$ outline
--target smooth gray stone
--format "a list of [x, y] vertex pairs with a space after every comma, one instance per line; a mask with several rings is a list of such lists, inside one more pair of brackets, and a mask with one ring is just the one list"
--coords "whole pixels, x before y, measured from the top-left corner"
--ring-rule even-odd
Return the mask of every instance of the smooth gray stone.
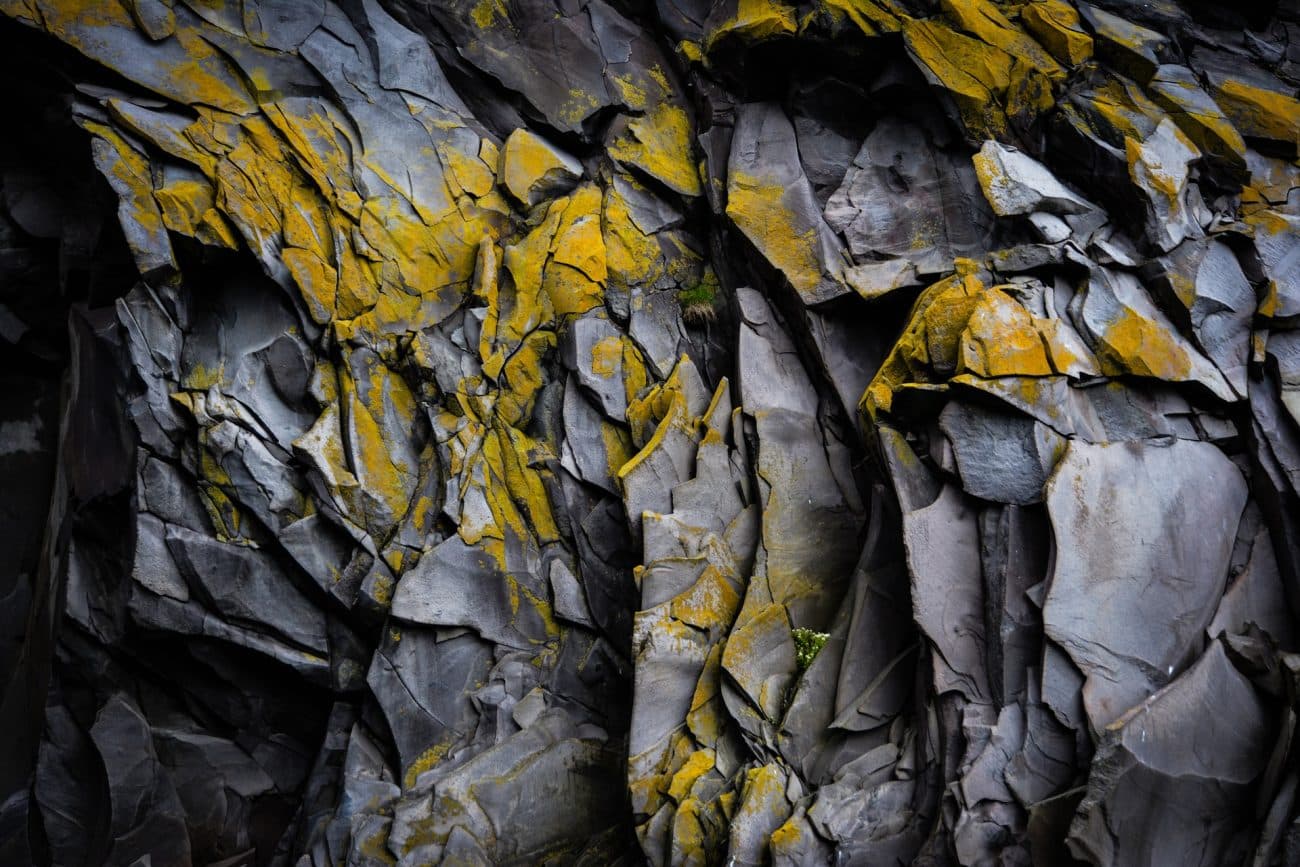
[[944, 270], [953, 256], [974, 256], [984, 250], [992, 230], [993, 218], [969, 160], [934, 144], [921, 125], [894, 116], [884, 118], [867, 137], [838, 189], [826, 203], [825, 216], [831, 228], [842, 233], [855, 259], [877, 256], [904, 258], [925, 274]]
[[1036, 211], [1060, 216], [1085, 213], [1095, 207], [1071, 191], [1055, 178], [1047, 168], [1033, 158], [1018, 151], [990, 140], [983, 144], [975, 158], [976, 171], [981, 174], [980, 181], [984, 194], [995, 214], [1002, 217], [1030, 215]]
[[419, 627], [406, 627], [395, 636], [390, 632], [373, 657], [366, 681], [377, 700], [394, 738], [404, 775], [425, 750], [448, 741], [457, 742], [468, 738], [476, 715], [467, 691], [486, 679], [491, 663], [491, 646], [471, 634], [439, 641], [434, 631]]
[[561, 558], [550, 561], [549, 578], [554, 606], [557, 616], [584, 626], [594, 626], [581, 584]]
[[[1179, 333], [1166, 314], [1157, 308], [1149, 293], [1131, 273], [1099, 268], [1094, 271], [1077, 307], [1070, 312], [1076, 324], [1099, 352], [1098, 345], [1104, 342], [1131, 369], [1127, 372], [1140, 376], [1168, 377], [1171, 381], [1186, 381], [1199, 383], [1224, 401], [1231, 402], [1238, 399], [1223, 374], [1194, 346]], [[1135, 347], [1125, 341], [1127, 322], [1137, 322], [1150, 336]]]
[[[622, 379], [622, 365], [620, 331], [609, 319], [597, 312], [574, 321], [568, 330], [565, 348], [565, 363], [574, 372], [580, 385], [591, 394], [606, 416], [617, 421], [626, 416], [627, 398]], [[610, 340], [621, 349], [612, 367], [607, 368], [604, 363]]]
[[138, 858], [183, 866], [191, 864], [191, 850], [183, 804], [156, 754], [149, 723], [135, 704], [120, 693], [112, 696], [99, 711], [89, 733], [103, 763], [110, 797], [109, 835], [112, 841], [106, 864], [123, 865], [135, 863]]
[[980, 575], [979, 544], [976, 513], [957, 486], [945, 485], [936, 501], [917, 510], [903, 512], [903, 536], [911, 578], [913, 618], [934, 647], [934, 687], [937, 692], [958, 691], [971, 701], [987, 701], [990, 696], [987, 667], [983, 588]]
[[1219, 862], [1234, 850], [1234, 836], [1241, 833], [1244, 824], [1239, 801], [1263, 769], [1269, 745], [1266, 709], [1248, 680], [1230, 664], [1220, 641], [1211, 644], [1193, 667], [1141, 705], [1124, 715], [1102, 740], [1085, 797], [1070, 828], [1068, 843], [1075, 854], [1099, 865], [1175, 865]]
[[1111, 65], [1144, 84], [1152, 78], [1169, 49], [1169, 39], [1163, 35], [1098, 7], [1080, 2], [1078, 11], [1093, 32], [1098, 55]]
[[612, 495], [617, 495], [619, 490], [612, 472], [611, 463], [608, 446], [602, 425], [603, 417], [579, 388], [575, 377], [570, 375], [563, 399], [564, 440], [562, 458], [567, 468], [584, 481], [602, 488]]
[[1213, 639], [1225, 633], [1234, 634], [1246, 632], [1251, 625], [1263, 630], [1283, 647], [1291, 646], [1294, 639], [1294, 629], [1291, 623], [1287, 595], [1271, 538], [1266, 527], [1259, 527], [1250, 543], [1249, 558], [1242, 566], [1240, 573], [1233, 577], [1224, 593], [1214, 617], [1207, 629], [1207, 637]]
[[268, 554], [253, 548], [224, 543], [177, 526], [169, 526], [165, 535], [166, 545], [194, 595], [212, 606], [216, 613], [275, 633], [305, 649], [322, 653], [328, 651], [324, 613], [295, 588], [291, 580]]
[[1099, 732], [1176, 676], [1193, 658], [1225, 583], [1233, 539], [1247, 497], [1240, 471], [1214, 445], [1178, 440], [1167, 445], [1128, 443], [1092, 445], [1072, 441], [1047, 486], [1046, 501], [1057, 549], [1043, 613], [1046, 634], [1063, 648], [1084, 673], [1083, 701], [1093, 730]]
[[1042, 633], [1038, 598], [1031, 593], [1046, 577], [1051, 549], [1046, 518], [1041, 508], [993, 507], [986, 508], [980, 515], [980, 550], [985, 592], [986, 647], [991, 691], [996, 703], [1001, 704], [1017, 699], [1036, 689], [1029, 678], [1040, 653]]
[[[428, 625], [469, 627], [488, 640], [514, 647], [527, 647], [530, 641], [545, 637], [545, 626], [534, 606], [512, 604], [512, 588], [500, 564], [486, 551], [466, 544], [458, 535], [454, 535], [423, 555], [417, 565], [403, 576], [393, 596], [392, 614], [399, 619]], [[512, 570], [510, 580], [517, 581], [542, 599], [549, 593], [542, 576]]]
[[1064, 444], [1064, 440], [1048, 427], [1023, 416], [991, 412], [976, 403], [950, 402], [940, 417], [940, 423], [954, 450], [963, 488], [971, 495], [996, 502], [1025, 505], [1041, 501], [1043, 487]]
[[1277, 225], [1255, 232], [1254, 243], [1267, 278], [1273, 282], [1277, 295], [1277, 303], [1270, 316], [1280, 320], [1294, 321], [1300, 314], [1300, 214], [1276, 213], [1269, 216]]

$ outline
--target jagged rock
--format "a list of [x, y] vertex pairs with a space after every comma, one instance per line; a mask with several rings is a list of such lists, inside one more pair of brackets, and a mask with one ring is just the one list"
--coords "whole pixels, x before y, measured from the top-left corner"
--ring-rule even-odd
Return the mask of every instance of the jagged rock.
[[1099, 732], [1166, 683], [1189, 663], [1227, 578], [1228, 560], [1246, 497], [1245, 485], [1237, 468], [1212, 445], [1175, 439], [1173, 443], [1070, 444], [1048, 484], [1045, 497], [1058, 550], [1042, 612], [1046, 634], [1063, 647], [1084, 674], [1083, 701], [1094, 730]]
[[516, 129], [506, 140], [500, 151], [500, 163], [497, 170], [502, 183], [517, 200], [526, 205], [531, 206], [575, 184], [582, 174], [582, 166], [575, 158], [559, 150], [527, 129]]
[[867, 136], [841, 184], [826, 204], [826, 222], [845, 237], [853, 257], [869, 261], [874, 256], [904, 258], [925, 274], [943, 270], [955, 256], [968, 256], [983, 251], [992, 219], [970, 163], [935, 143], [921, 124], [888, 116]]
[[1027, 418], [989, 412], [975, 405], [953, 402], [940, 415], [940, 423], [953, 447], [963, 486], [970, 495], [993, 501], [1023, 505], [1040, 501], [1043, 486], [1050, 474], [1060, 451], [1064, 449], [1064, 441], [1049, 428]]
[[986, 199], [997, 215], [1003, 217], [1041, 212], [1059, 215], [1077, 214], [1089, 211], [1092, 207], [1055, 179], [1043, 165], [1021, 153], [988, 140], [974, 157], [977, 176]]
[[841, 243], [825, 220], [801, 165], [794, 127], [778, 105], [771, 104], [748, 104], [739, 108], [727, 174], [727, 214], [761, 254], [789, 281], [806, 305], [828, 300], [847, 291], [843, 284], [844, 257]]
[[1297, 861], [1295, 622], [1300, 563], [1300, 96], [1300, 21], [1287, 3], [937, 0], [582, 0], [245, 0], [238, 2], [5, 0], [0, 43], [11, 121], [0, 143], [0, 435], [0, 723], [10, 740], [0, 771], [0, 862], [19, 864], [1003, 864], [1288, 864]]
[[[1241, 840], [1234, 840], [1243, 823], [1237, 810], [1239, 793], [1246, 791], [1262, 769], [1267, 756], [1268, 730], [1264, 707], [1251, 685], [1229, 662], [1221, 642], [1213, 642], [1193, 667], [1146, 702], [1123, 715], [1103, 738], [1086, 794], [1070, 830], [1070, 850], [1096, 864], [1148, 863], [1173, 865], [1207, 857], [1220, 861], [1243, 849]], [[1197, 712], [1209, 701], [1220, 701], [1232, 711], [1224, 714]], [[1136, 834], [1126, 829], [1130, 822], [1148, 831]]]

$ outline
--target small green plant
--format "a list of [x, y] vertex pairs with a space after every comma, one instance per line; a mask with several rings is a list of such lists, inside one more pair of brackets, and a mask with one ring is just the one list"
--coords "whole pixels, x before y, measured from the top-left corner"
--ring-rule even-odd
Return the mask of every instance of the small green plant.
[[690, 286], [681, 288], [677, 295], [684, 321], [694, 324], [702, 324], [716, 320], [717, 316], [715, 306], [720, 284], [715, 272], [710, 268], [706, 268], [698, 282]]
[[796, 652], [796, 661], [800, 672], [805, 671], [825, 645], [830, 634], [806, 628], [800, 627], [791, 630]]

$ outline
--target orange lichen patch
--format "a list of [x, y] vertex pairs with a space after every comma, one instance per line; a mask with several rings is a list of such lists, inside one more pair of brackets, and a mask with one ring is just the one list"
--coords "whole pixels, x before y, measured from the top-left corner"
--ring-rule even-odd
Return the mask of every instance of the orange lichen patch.
[[[657, 238], [648, 236], [639, 229], [631, 217], [631, 210], [614, 183], [604, 188], [601, 227], [606, 250], [606, 261], [609, 285], [624, 289], [655, 284], [666, 271], [665, 256]], [[629, 183], [638, 186], [633, 180], [627, 179]]]
[[1182, 132], [1174, 128], [1173, 133], [1178, 144], [1183, 146], [1174, 164], [1167, 164], [1162, 158], [1166, 151], [1144, 147], [1142, 142], [1126, 138], [1125, 147], [1131, 181], [1140, 188], [1154, 189], [1168, 199], [1171, 207], [1175, 206], [1175, 201], [1182, 192], [1188, 176], [1187, 161], [1198, 156], [1199, 152], [1192, 143]]
[[1077, 333], [1057, 319], [1040, 319], [1035, 316], [1035, 324], [1041, 334], [1054, 373], [1070, 376], [1096, 375], [1100, 373], [1098, 362]]
[[799, 843], [801, 836], [799, 821], [792, 817], [770, 834], [769, 842], [774, 852], [792, 849]]
[[513, 281], [516, 292], [513, 297], [501, 296], [502, 310], [510, 312], [510, 317], [501, 319], [497, 329], [507, 328], [503, 335], [518, 339], [550, 316], [550, 302], [546, 298], [546, 311], [541, 309], [543, 277], [553, 243], [569, 199], [563, 198], [548, 203], [545, 218], [521, 240], [503, 247], [503, 262]]
[[679, 360], [664, 382], [653, 386], [643, 394], [629, 400], [626, 415], [634, 444], [645, 450], [664, 420], [675, 410], [682, 411], [686, 423], [690, 424], [689, 414], [685, 414], [685, 399], [683, 395], [682, 360]]
[[1000, 106], [1011, 83], [1013, 57], [1001, 49], [958, 33], [935, 20], [909, 21], [904, 27], [905, 43], [914, 61], [934, 86], [941, 88], [950, 95], [969, 134], [978, 139], [998, 139], [1005, 133], [1007, 126], [1006, 117]]
[[[942, 378], [943, 374], [932, 370], [932, 347], [949, 360], [949, 372], [955, 371], [960, 337], [984, 285], [974, 273], [974, 263], [959, 258], [957, 273], [928, 287], [919, 296], [909, 315], [908, 324], [865, 391], [859, 403], [859, 413], [867, 426], [873, 426], [879, 415], [890, 411], [895, 390], [910, 382], [930, 383]], [[932, 320], [936, 331], [933, 339], [929, 333]]]
[[242, 539], [243, 517], [237, 503], [220, 486], [202, 478], [198, 483], [198, 491], [201, 502], [213, 526], [216, 539], [223, 542], [237, 542]]
[[1274, 235], [1297, 231], [1297, 227], [1284, 215], [1272, 210], [1260, 210], [1243, 220], [1257, 232], [1262, 232], [1270, 235]]
[[726, 213], [755, 246], [787, 279], [801, 293], [813, 293], [823, 282], [822, 266], [818, 254], [819, 239], [815, 225], [806, 225], [786, 201], [791, 191], [776, 180], [733, 170], [729, 174]]
[[442, 742], [434, 745], [425, 750], [417, 757], [411, 763], [406, 769], [403, 775], [403, 784], [406, 789], [414, 788], [419, 775], [431, 769], [441, 762], [449, 752], [451, 743]]
[[[218, 207], [230, 217], [250, 248], [266, 266], [275, 267], [282, 244], [282, 221], [285, 203], [292, 201], [295, 184], [290, 164], [286, 161], [277, 141], [266, 122], [256, 120], [241, 128], [238, 145], [224, 152], [217, 163], [215, 180]], [[190, 134], [198, 131], [191, 127]]]
[[613, 335], [601, 339], [592, 346], [591, 355], [591, 365], [592, 371], [595, 375], [607, 378], [621, 371], [624, 335]]
[[621, 371], [624, 383], [626, 400], [629, 405], [644, 391], [651, 380], [651, 376], [643, 355], [632, 339], [623, 337], [623, 355], [621, 365]]
[[349, 376], [342, 377], [343, 406], [345, 410], [345, 429], [349, 446], [349, 468], [359, 483], [360, 512], [366, 516], [372, 535], [383, 539], [406, 512], [418, 481], [418, 469], [399, 453], [389, 447], [388, 432], [394, 429], [392, 424], [380, 424], [376, 417], [382, 417], [386, 409], [392, 408], [407, 425], [396, 429], [408, 430], [412, 420], [414, 402], [404, 384], [380, 363], [370, 367], [371, 381], [354, 384]]
[[205, 181], [189, 179], [181, 179], [169, 183], [155, 190], [154, 197], [161, 211], [162, 220], [167, 229], [182, 235], [195, 238], [205, 245], [233, 249], [238, 246], [238, 240], [229, 224], [215, 207], [215, 193], [211, 185]]
[[[491, 302], [481, 337], [480, 354], [487, 350], [483, 360], [483, 373], [494, 381], [502, 374], [508, 360], [521, 351], [525, 354], [515, 361], [515, 376], [521, 380], [529, 375], [526, 366], [529, 361], [540, 362], [536, 343], [526, 345], [526, 339], [545, 323], [553, 322], [555, 312], [548, 295], [542, 291], [543, 272], [551, 241], [560, 219], [562, 203], [553, 203], [545, 222], [517, 244], [505, 247], [503, 260], [512, 279], [494, 284], [495, 305]], [[540, 369], [532, 375], [540, 376]]]
[[581, 165], [527, 129], [519, 128], [510, 134], [500, 152], [498, 171], [498, 177], [503, 186], [520, 202], [526, 205], [535, 204], [539, 199], [545, 186], [557, 179], [567, 176], [576, 177], [581, 174]]
[[1020, 18], [1026, 29], [1062, 63], [1071, 66], [1080, 65], [1092, 57], [1094, 49], [1093, 39], [1084, 29], [1077, 11], [1072, 5], [1062, 0], [1036, 0], [1021, 7]]
[[1007, 116], [1028, 124], [1039, 114], [1051, 108], [1055, 102], [1050, 79], [1021, 58], [1017, 57], [1013, 62], [1008, 86], [1004, 101], [1004, 108]]
[[686, 719], [688, 729], [698, 742], [705, 745], [716, 745], [723, 735], [724, 730], [721, 693], [721, 659], [723, 649], [721, 643], [711, 646], [692, 696], [691, 707]]
[[624, 465], [630, 460], [634, 453], [630, 436], [625, 426], [602, 419], [600, 424], [601, 438], [606, 460], [606, 467], [610, 478], [616, 478]]
[[561, 216], [549, 246], [552, 263], [546, 266], [542, 285], [558, 316], [581, 314], [603, 303], [603, 284], [608, 276], [605, 244], [600, 221], [601, 191], [593, 185], [585, 185], [574, 191], [561, 212]]
[[698, 196], [703, 192], [693, 153], [694, 130], [690, 117], [682, 106], [666, 101], [662, 101], [652, 107], [647, 114], [629, 120], [626, 134], [615, 140], [608, 149], [609, 156], [628, 165], [635, 166], [676, 192], [688, 196]]
[[492, 354], [492, 346], [498, 322], [499, 302], [498, 272], [499, 266], [498, 251], [496, 246], [486, 237], [481, 240], [477, 251], [475, 269], [471, 291], [472, 297], [486, 306], [484, 321], [480, 332], [478, 350], [480, 361], [486, 362]]
[[1239, 131], [1231, 124], [1223, 112], [1199, 86], [1196, 79], [1189, 73], [1185, 78], [1166, 77], [1159, 72], [1147, 88], [1155, 103], [1168, 112], [1171, 118], [1195, 145], [1210, 154], [1226, 159], [1236, 166], [1245, 169], [1246, 146]]
[[131, 28], [135, 27], [134, 18], [121, 0], [106, 0], [92, 4], [52, 0], [3, 0], [0, 4], [0, 11], [7, 16], [40, 26], [62, 39], [65, 35], [69, 24], [79, 24], [89, 28], [108, 28], [112, 27]]
[[680, 804], [673, 818], [671, 837], [674, 863], [686, 865], [702, 865], [708, 863], [706, 844], [710, 836], [709, 831], [714, 831], [713, 836], [719, 838], [721, 830], [715, 822], [710, 822], [705, 814], [704, 805], [695, 797], [687, 799]]
[[[234, 69], [220, 52], [194, 29], [178, 27], [173, 37], [180, 45], [187, 60], [171, 68], [165, 80], [165, 90], [141, 81], [181, 104], [196, 106], [208, 106], [236, 114], [250, 114], [255, 108], [255, 102], [241, 84], [242, 76]], [[148, 68], [150, 64], [131, 64], [124, 72], [137, 68]]]
[[184, 129], [171, 117], [157, 118], [153, 111], [118, 98], [108, 98], [105, 104], [115, 124], [128, 133], [153, 145], [163, 152], [182, 162], [195, 166], [206, 176], [211, 177], [215, 170], [215, 158], [212, 154], [196, 148], [184, 134]]
[[495, 183], [494, 164], [487, 164], [478, 154], [469, 154], [458, 148], [440, 143], [436, 148], [436, 152], [442, 164], [460, 189], [476, 197], [484, 196], [491, 192]]
[[556, 110], [557, 119], [571, 126], [576, 126], [584, 122], [587, 118], [607, 104], [604, 100], [603, 96], [586, 90], [574, 88], [569, 90], [567, 98]]
[[1152, 133], [1165, 114], [1160, 108], [1136, 87], [1116, 78], [1112, 78], [1104, 84], [1090, 91], [1088, 100], [1084, 105], [1084, 110], [1092, 121], [1094, 128], [1103, 139], [1114, 146], [1122, 147], [1126, 138], [1143, 141]]
[[[604, 259], [610, 285], [626, 289], [630, 287], [654, 285], [666, 270], [666, 258], [658, 237], [651, 237], [643, 232], [632, 219], [632, 210], [614, 182], [604, 188], [601, 209], [601, 231], [604, 241]], [[628, 174], [622, 174], [619, 180], [638, 192], [646, 189]]]
[[491, 29], [499, 23], [509, 21], [509, 13], [506, 4], [501, 0], [478, 0], [471, 11], [470, 16], [476, 26], [482, 29]]
[[988, 44], [1001, 49], [1013, 57], [1022, 59], [1036, 70], [1054, 81], [1063, 81], [1067, 73], [1042, 47], [1029, 36], [1015, 27], [998, 9], [996, 4], [983, 0], [942, 0], [941, 8], [961, 30]]
[[785, 795], [786, 776], [776, 764], [770, 763], [746, 771], [741, 793], [742, 810], [749, 805], [770, 805], [780, 808], [786, 804]]
[[499, 526], [513, 530], [520, 539], [533, 537], [543, 544], [558, 540], [559, 536], [548, 497], [540, 476], [530, 463], [530, 459], [543, 457], [540, 445], [512, 426], [498, 423], [493, 425], [483, 440], [482, 457], [488, 469], [489, 489], [488, 501]]
[[290, 248], [282, 252], [282, 259], [291, 277], [298, 286], [312, 319], [320, 325], [330, 321], [335, 312], [336, 294], [339, 276], [332, 265], [310, 251], [302, 249]]
[[371, 198], [364, 203], [359, 224], [360, 237], [370, 258], [380, 264], [379, 279], [381, 291], [398, 295], [404, 293], [433, 303], [427, 309], [421, 306], [421, 312], [431, 314], [407, 325], [412, 330], [434, 324], [458, 305], [460, 298], [458, 288], [468, 283], [473, 274], [478, 244], [482, 237], [492, 235], [496, 228], [484, 220], [466, 220], [461, 214], [453, 214], [434, 225], [428, 225], [412, 213], [404, 200], [397, 198]]
[[972, 278], [973, 283], [963, 279], [936, 296], [924, 313], [925, 339], [924, 361], [934, 370], [942, 374], [951, 374], [957, 367], [962, 346], [962, 338], [971, 317], [980, 302], [983, 284]]
[[797, 31], [795, 11], [791, 5], [779, 0], [736, 0], [736, 12], [706, 34], [704, 49], [706, 54], [711, 53], [715, 45], [725, 38], [734, 38], [746, 43], [755, 43], [793, 34]]
[[339, 254], [335, 267], [338, 275], [336, 317], [343, 320], [358, 316], [376, 307], [381, 300], [378, 285], [378, 269], [375, 263], [364, 260], [357, 256], [339, 226], [336, 247]]
[[261, 105], [262, 113], [281, 135], [287, 146], [286, 150], [300, 170], [315, 183], [318, 192], [344, 214], [353, 219], [359, 217], [361, 198], [355, 188], [350, 155], [351, 147], [343, 130], [346, 121], [333, 115], [336, 110], [327, 104], [294, 102], [291, 108], [281, 103], [269, 103]]
[[147, 273], [156, 269], [176, 267], [163, 218], [154, 196], [154, 189], [149, 164], [144, 155], [111, 128], [91, 121], [84, 121], [83, 125], [92, 135], [92, 153], [95, 164], [119, 198], [118, 215], [129, 247], [141, 272]]
[[1243, 80], [1230, 77], [1211, 77], [1211, 86], [1214, 99], [1234, 125], [1246, 136], [1287, 143], [1295, 147], [1300, 146], [1300, 101], [1289, 95], [1257, 87]]
[[869, 37], [898, 32], [902, 26], [900, 17], [871, 0], [818, 0], [800, 23], [800, 32], [812, 30], [815, 24], [822, 26], [833, 35], [838, 34], [846, 23], [851, 24], [863, 34]]
[[136, 20], [118, 0], [98, 0], [94, 2], [68, 2], [64, 0], [32, 0], [21, 7], [8, 3], [4, 14], [30, 21], [79, 51], [142, 86], [178, 103], [194, 106], [203, 105], [238, 114], [247, 114], [255, 110], [255, 103], [241, 84], [241, 77], [219, 52], [200, 34], [208, 25], [177, 28], [171, 38], [161, 43], [156, 63], [122, 63], [119, 52], [135, 44], [137, 37], [122, 33], [136, 30]]
[[715, 637], [722, 635], [735, 619], [743, 601], [734, 585], [715, 566], [709, 565], [701, 574], [691, 588], [674, 598], [669, 605], [669, 613], [675, 618], [696, 628], [707, 630]]
[[1096, 353], [1106, 375], [1114, 375], [1127, 373], [1173, 381], [1184, 381], [1192, 376], [1192, 362], [1185, 349], [1174, 341], [1166, 330], [1132, 310], [1125, 307], [1098, 339]]
[[1009, 375], [1039, 376], [1053, 373], [1041, 336], [1030, 314], [1003, 291], [995, 287], [981, 295], [962, 336], [958, 372], [968, 372], [985, 378]]
[[[647, 461], [662, 445], [670, 431], [675, 429], [695, 433], [697, 420], [692, 417], [687, 409], [685, 397], [679, 389], [666, 394], [670, 401], [667, 411], [644, 444], [640, 451], [624, 464], [620, 469], [617, 476], [620, 482], [626, 480], [639, 466]], [[633, 407], [629, 406], [628, 413], [630, 423], [632, 419]], [[639, 442], [634, 431], [633, 438], [634, 443]], [[642, 427], [644, 419], [641, 424], [633, 423], [635, 427]]]
[[695, 783], [699, 778], [715, 767], [715, 755], [713, 751], [708, 749], [701, 749], [693, 752], [682, 766], [673, 776], [667, 792], [668, 796], [678, 803], [684, 801]]
[[556, 338], [553, 332], [539, 330], [528, 335], [503, 366], [502, 383], [507, 389], [498, 397], [496, 408], [497, 415], [509, 424], [526, 424], [531, 416], [536, 396], [544, 383], [542, 376], [544, 358], [555, 348]]

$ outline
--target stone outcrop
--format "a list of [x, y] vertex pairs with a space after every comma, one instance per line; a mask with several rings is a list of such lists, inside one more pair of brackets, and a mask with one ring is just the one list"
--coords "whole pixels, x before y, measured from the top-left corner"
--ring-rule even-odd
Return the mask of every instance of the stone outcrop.
[[0, 160], [0, 588], [1, 863], [69, 865], [692, 864], [768, 865], [1268, 865], [1300, 863], [1300, 629], [1300, 15], [1290, 3], [935, 0], [0, 0], [0, 66], [11, 86]]

